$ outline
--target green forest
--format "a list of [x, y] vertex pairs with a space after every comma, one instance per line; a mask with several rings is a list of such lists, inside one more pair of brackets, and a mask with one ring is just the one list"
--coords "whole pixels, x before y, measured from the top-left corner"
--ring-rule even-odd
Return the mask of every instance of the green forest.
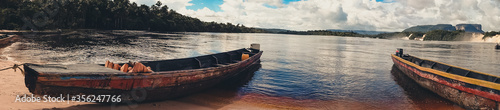
[[139, 5], [134, 2], [132, 3], [128, 0], [3, 0], [0, 4], [0, 29], [30, 30], [31, 29], [37, 30], [58, 29], [111, 29], [148, 30], [152, 31], [181, 32], [187, 31], [192, 32], [226, 32], [243, 33], [264, 32], [264, 30], [249, 27], [239, 24], [208, 22], [201, 21], [201, 20], [180, 14], [158, 1], [155, 5], [150, 6], [144, 5]]
[[461, 33], [465, 33], [465, 31], [455, 31], [439, 30], [432, 30], [434, 31], [430, 31], [426, 33], [426, 37], [423, 39], [427, 41], [428, 40], [447, 41], [454, 41], [458, 40], [458, 35], [463, 34]]
[[485, 32], [484, 35], [483, 39], [487, 38], [488, 37], [492, 37], [498, 35], [500, 35], [500, 30], [499, 32], [493, 31], [489, 32]]
[[290, 34], [307, 35], [325, 35], [340, 36], [344, 36], [361, 37], [367, 37], [366, 35], [362, 35], [354, 32], [336, 32], [324, 30], [310, 30], [308, 31], [292, 31], [278, 32], [276, 33], [283, 34]]
[[440, 30], [431, 30], [433, 31], [423, 32], [400, 32], [402, 33], [406, 36], [409, 36], [410, 34], [414, 34], [408, 39], [413, 40], [416, 38], [424, 37], [423, 36], [423, 35], [427, 36], [422, 40], [429, 41], [457, 41], [461, 40], [461, 37], [459, 37], [467, 32], [459, 30], [458, 31]]

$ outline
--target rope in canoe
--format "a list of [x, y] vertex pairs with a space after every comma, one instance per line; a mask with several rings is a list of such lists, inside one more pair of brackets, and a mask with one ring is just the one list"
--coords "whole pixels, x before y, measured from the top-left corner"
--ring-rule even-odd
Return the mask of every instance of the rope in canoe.
[[15, 64], [11, 67], [6, 68], [2, 69], [0, 69], [0, 71], [2, 71], [10, 69], [14, 69], [14, 71], [15, 73], [18, 68], [22, 73], [24, 77], [25, 73], [22, 68], [19, 67], [26, 64], [22, 63], [24, 64], [22, 64]]

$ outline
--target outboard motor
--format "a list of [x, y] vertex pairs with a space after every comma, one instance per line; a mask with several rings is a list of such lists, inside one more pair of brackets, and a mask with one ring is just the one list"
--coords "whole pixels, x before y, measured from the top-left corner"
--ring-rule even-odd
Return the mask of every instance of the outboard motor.
[[260, 44], [254, 43], [253, 44], [252, 43], [250, 48], [252, 53], [258, 53], [260, 50]]
[[402, 57], [403, 55], [403, 49], [399, 48], [398, 49], [396, 52], [396, 56]]

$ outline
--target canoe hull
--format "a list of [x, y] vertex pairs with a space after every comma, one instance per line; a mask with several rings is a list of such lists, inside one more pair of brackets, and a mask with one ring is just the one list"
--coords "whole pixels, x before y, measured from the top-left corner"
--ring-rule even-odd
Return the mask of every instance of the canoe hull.
[[[460, 82], [450, 83], [443, 78], [439, 76], [426, 71], [423, 71], [404, 62], [402, 62], [400, 58], [395, 58], [398, 57], [393, 54], [392, 59], [396, 67], [409, 77], [419, 84], [421, 86], [427, 89], [432, 91], [440, 96], [449, 100], [465, 108], [470, 109], [498, 109], [498, 102], [494, 100], [490, 99], [470, 93], [462, 91], [463, 89], [472, 89], [462, 86], [461, 86]], [[447, 86], [451, 84], [456, 86], [454, 87]], [[461, 87], [462, 90], [457, 89], [457, 85], [459, 88]]]
[[244, 72], [256, 65], [260, 64], [260, 57], [262, 54], [262, 50], [248, 59], [240, 62], [219, 67], [208, 68], [189, 70], [182, 70], [165, 73], [157, 73], [137, 75], [138, 74], [124, 75], [107, 75], [75, 76], [56, 76], [58, 75], [43, 76], [47, 73], [40, 73], [30, 68], [25, 67], [26, 72], [25, 81], [26, 85], [32, 93], [39, 95], [44, 95], [59, 96], [60, 94], [67, 95], [122, 95], [122, 101], [129, 102], [136, 102], [162, 100], [175, 98], [201, 91], [240, 74], [248, 74]]

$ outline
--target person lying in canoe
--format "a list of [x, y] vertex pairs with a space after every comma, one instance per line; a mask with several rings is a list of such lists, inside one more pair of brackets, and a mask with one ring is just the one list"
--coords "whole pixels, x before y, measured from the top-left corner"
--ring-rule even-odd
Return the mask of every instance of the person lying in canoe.
[[107, 60], [105, 64], [105, 67], [112, 68], [112, 69], [119, 70], [123, 72], [136, 73], [148, 73], [153, 72], [150, 67], [146, 67], [146, 66], [139, 62], [132, 62], [126, 63], [121, 66], [118, 64], [114, 64], [114, 63]]

